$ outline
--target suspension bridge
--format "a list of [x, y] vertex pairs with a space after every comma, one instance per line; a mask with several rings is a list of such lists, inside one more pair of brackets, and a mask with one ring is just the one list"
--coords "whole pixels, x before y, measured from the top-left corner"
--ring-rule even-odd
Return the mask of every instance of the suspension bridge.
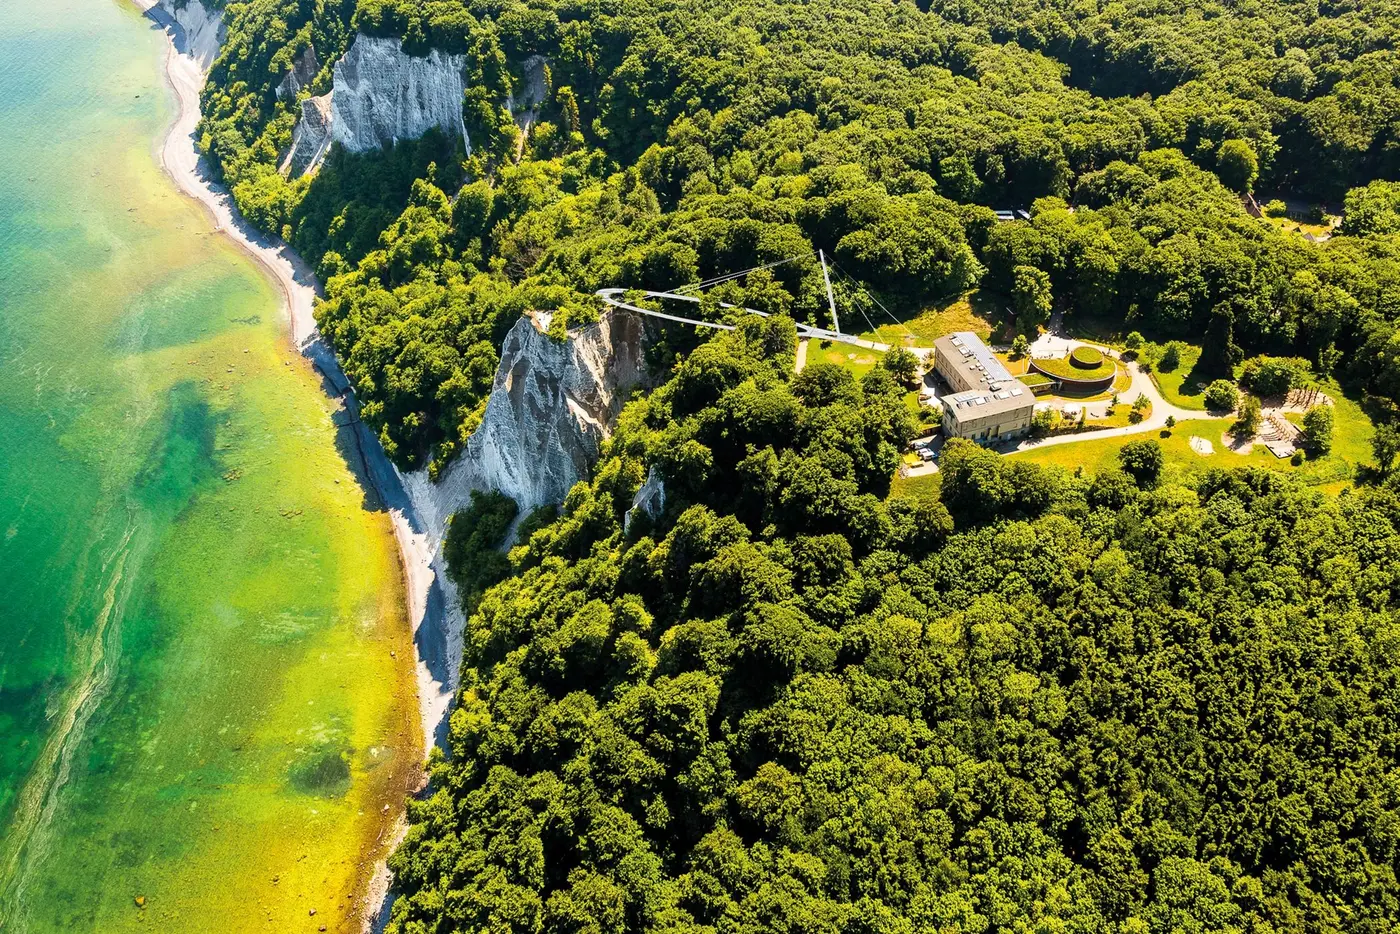
[[[841, 330], [828, 262], [822, 249], [812, 253], [801, 254], [728, 274], [662, 291], [609, 288], [600, 289], [596, 294], [607, 305], [667, 321], [720, 330], [734, 330], [736, 325], [643, 307], [625, 299], [633, 296], [661, 301], [697, 305], [702, 303], [702, 295], [692, 294], [764, 270], [816, 256], [821, 264], [824, 284], [833, 326], [828, 328], [797, 321], [796, 326], [799, 339], [812, 339], [850, 344], [882, 352], [890, 349], [887, 344], [865, 339]], [[765, 318], [772, 316], [768, 312], [719, 301], [719, 307], [729, 311]], [[880, 302], [861, 288], [859, 293], [879, 307], [896, 325], [903, 327], [902, 323]], [[864, 310], [857, 308], [873, 334], [878, 330]], [[859, 282], [838, 268], [838, 273], [845, 276], [859, 288]]]

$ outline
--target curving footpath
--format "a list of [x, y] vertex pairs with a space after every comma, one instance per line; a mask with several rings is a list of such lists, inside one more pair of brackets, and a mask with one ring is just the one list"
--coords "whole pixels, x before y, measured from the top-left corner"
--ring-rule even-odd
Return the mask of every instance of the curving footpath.
[[[1147, 396], [1152, 405], [1150, 414], [1140, 423], [1117, 428], [1087, 431], [1038, 439], [1027, 439], [1015, 444], [999, 446], [993, 449], [1006, 454], [1039, 449], [1055, 445], [1110, 438], [1156, 431], [1166, 426], [1167, 418], [1172, 417], [1178, 423], [1189, 420], [1215, 419], [1221, 416], [1204, 410], [1186, 409], [1167, 402], [1149, 374], [1141, 369], [1137, 361], [1123, 364], [1131, 376], [1131, 384], [1125, 392], [1119, 393], [1120, 399], [1134, 400], [1139, 394]], [[1089, 346], [1121, 361], [1121, 353], [1094, 343], [1054, 337], [1047, 334], [1032, 347], [1033, 356], [1039, 346], [1044, 354], [1046, 338], [1053, 339], [1057, 356], [1061, 347], [1070, 350], [1079, 346]]]

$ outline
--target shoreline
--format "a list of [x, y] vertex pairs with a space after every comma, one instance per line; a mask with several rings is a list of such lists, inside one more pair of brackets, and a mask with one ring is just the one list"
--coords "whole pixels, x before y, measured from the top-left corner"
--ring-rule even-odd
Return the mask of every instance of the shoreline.
[[[446, 577], [439, 555], [440, 539], [422, 517], [439, 512], [434, 503], [421, 503], [431, 486], [405, 477], [384, 453], [377, 439], [360, 420], [352, 388], [330, 346], [321, 338], [312, 313], [321, 288], [312, 270], [288, 244], [257, 231], [239, 214], [230, 194], [208, 176], [194, 136], [201, 116], [199, 98], [206, 76], [197, 60], [180, 48], [182, 31], [160, 6], [158, 0], [134, 0], [135, 8], [164, 33], [167, 41], [162, 72], [176, 99], [177, 114], [156, 148], [160, 165], [181, 193], [199, 203], [212, 217], [215, 231], [228, 237], [275, 281], [281, 293], [292, 346], [322, 378], [328, 396], [341, 402], [353, 420], [345, 427], [354, 434], [362, 470], [355, 470], [389, 515], [398, 549], [415, 654], [414, 659], [421, 733], [419, 791], [427, 782], [421, 768], [431, 748], [444, 740], [448, 709], [455, 694], [458, 676], [452, 661], [453, 633], [460, 633], [465, 623], [454, 587]], [[387, 921], [391, 878], [385, 860], [408, 830], [403, 811], [381, 833], [383, 851], [377, 855], [372, 875], [367, 880], [363, 930], [379, 931]]]

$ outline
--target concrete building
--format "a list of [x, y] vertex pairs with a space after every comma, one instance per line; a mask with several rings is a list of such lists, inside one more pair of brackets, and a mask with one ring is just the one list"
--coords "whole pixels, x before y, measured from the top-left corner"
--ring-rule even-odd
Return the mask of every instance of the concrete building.
[[989, 443], [1023, 437], [1029, 433], [1035, 398], [1029, 388], [1013, 377], [980, 338], [970, 332], [959, 332], [939, 338], [934, 343], [935, 371], [953, 392], [942, 398], [943, 414], [942, 426], [945, 435]]

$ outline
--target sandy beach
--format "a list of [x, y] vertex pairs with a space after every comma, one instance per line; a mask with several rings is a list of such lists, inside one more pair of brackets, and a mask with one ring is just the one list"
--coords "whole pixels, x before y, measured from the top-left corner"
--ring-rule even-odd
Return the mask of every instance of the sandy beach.
[[[178, 103], [178, 114], [158, 150], [159, 160], [180, 191], [206, 207], [219, 231], [229, 237], [265, 268], [282, 291], [292, 345], [321, 374], [327, 393], [342, 401], [352, 418], [356, 445], [362, 461], [360, 475], [388, 510], [401, 556], [409, 617], [413, 626], [420, 711], [425, 746], [422, 753], [444, 737], [447, 713], [457, 682], [458, 647], [464, 622], [455, 589], [447, 579], [439, 557], [440, 537], [422, 518], [442, 512], [442, 504], [417, 502], [432, 493], [430, 484], [406, 477], [388, 460], [376, 438], [358, 418], [353, 391], [330, 347], [321, 339], [312, 313], [320, 287], [312, 270], [290, 246], [253, 228], [238, 212], [230, 194], [212, 179], [197, 147], [196, 129], [200, 119], [199, 96], [206, 77], [197, 59], [185, 53], [183, 32], [154, 0], [135, 0], [137, 7], [164, 30], [169, 40], [164, 70]], [[389, 875], [381, 859], [370, 888], [365, 930], [382, 928]], [[406, 829], [401, 819], [386, 853]]]

